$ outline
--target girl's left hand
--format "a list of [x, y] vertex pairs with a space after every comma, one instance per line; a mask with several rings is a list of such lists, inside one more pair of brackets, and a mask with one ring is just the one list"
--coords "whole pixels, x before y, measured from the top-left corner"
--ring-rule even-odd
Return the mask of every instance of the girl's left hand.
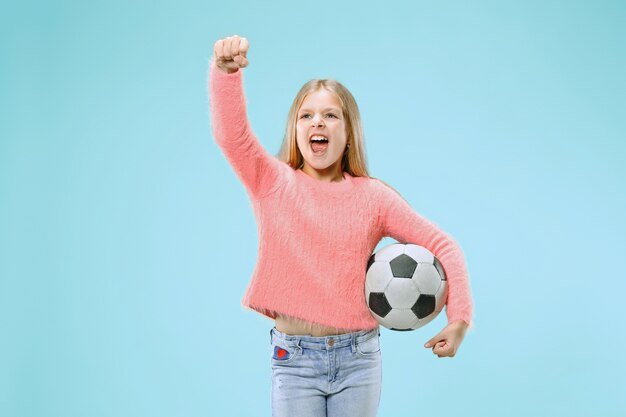
[[438, 334], [427, 342], [424, 347], [427, 348], [433, 347], [433, 353], [440, 357], [454, 357], [465, 335], [468, 325], [465, 321], [459, 320], [448, 324], [439, 334]]

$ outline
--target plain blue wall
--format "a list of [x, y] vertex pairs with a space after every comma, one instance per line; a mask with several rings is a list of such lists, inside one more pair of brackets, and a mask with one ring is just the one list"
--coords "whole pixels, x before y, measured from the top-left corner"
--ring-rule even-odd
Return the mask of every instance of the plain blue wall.
[[383, 390], [379, 416], [590, 416], [617, 416], [626, 414], [624, 336], [626, 161], [626, 5], [620, 1], [414, 2], [258, 2], [250, 0], [235, 2], [15, 2], [3, 6], [0, 35], [0, 416], [270, 416], [270, 320], [239, 305], [256, 261], [257, 229], [248, 196], [211, 137], [206, 78], [214, 41], [236, 33], [249, 39], [251, 47], [244, 79], [251, 125], [270, 153], [279, 151], [290, 101], [309, 78], [335, 77], [353, 91], [362, 112], [371, 175], [389, 182], [418, 211], [456, 238], [466, 253], [475, 305], [475, 324], [455, 358], [439, 359], [422, 345], [446, 325], [445, 316], [410, 334], [382, 330]]

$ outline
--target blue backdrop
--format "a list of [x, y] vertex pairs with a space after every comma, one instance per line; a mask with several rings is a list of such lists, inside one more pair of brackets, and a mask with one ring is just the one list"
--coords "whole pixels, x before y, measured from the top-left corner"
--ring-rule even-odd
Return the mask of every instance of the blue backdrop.
[[467, 259], [475, 307], [475, 328], [468, 332], [456, 357], [439, 359], [422, 345], [446, 325], [445, 314], [416, 332], [400, 333], [382, 329], [383, 385], [379, 416], [590, 416], [617, 416], [626, 413], [626, 366], [623, 358], [626, 231], [626, 116], [626, 5], [620, 1], [414, 2], [385, 1], [371, 6], [357, 1], [315, 3], [236, 1], [13, 2], [3, 6], [0, 27], [0, 416], [270, 416], [270, 320], [242, 308], [240, 302], [255, 264], [258, 232], [248, 196], [212, 138], [208, 111], [207, 66], [215, 40], [234, 34], [247, 37], [251, 44], [244, 79], [250, 121], [262, 144], [273, 154], [280, 147], [289, 106], [299, 87], [310, 78], [335, 78], [351, 89], [362, 111], [370, 173], [395, 187], [414, 208], [459, 241]]

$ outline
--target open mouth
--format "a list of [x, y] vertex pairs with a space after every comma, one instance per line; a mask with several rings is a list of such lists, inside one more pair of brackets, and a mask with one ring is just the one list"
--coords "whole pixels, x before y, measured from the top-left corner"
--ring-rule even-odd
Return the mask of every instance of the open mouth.
[[325, 137], [320, 135], [316, 135], [311, 137], [310, 141], [310, 145], [313, 152], [313, 153], [317, 155], [321, 155], [325, 153], [328, 148], [328, 139]]

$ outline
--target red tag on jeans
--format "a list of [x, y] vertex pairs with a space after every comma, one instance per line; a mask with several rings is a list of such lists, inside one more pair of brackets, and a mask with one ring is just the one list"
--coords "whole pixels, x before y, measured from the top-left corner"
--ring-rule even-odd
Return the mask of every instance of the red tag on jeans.
[[285, 360], [289, 358], [290, 357], [289, 352], [284, 349], [277, 346], [275, 346], [274, 349], [274, 353], [273, 358], [277, 360]]

